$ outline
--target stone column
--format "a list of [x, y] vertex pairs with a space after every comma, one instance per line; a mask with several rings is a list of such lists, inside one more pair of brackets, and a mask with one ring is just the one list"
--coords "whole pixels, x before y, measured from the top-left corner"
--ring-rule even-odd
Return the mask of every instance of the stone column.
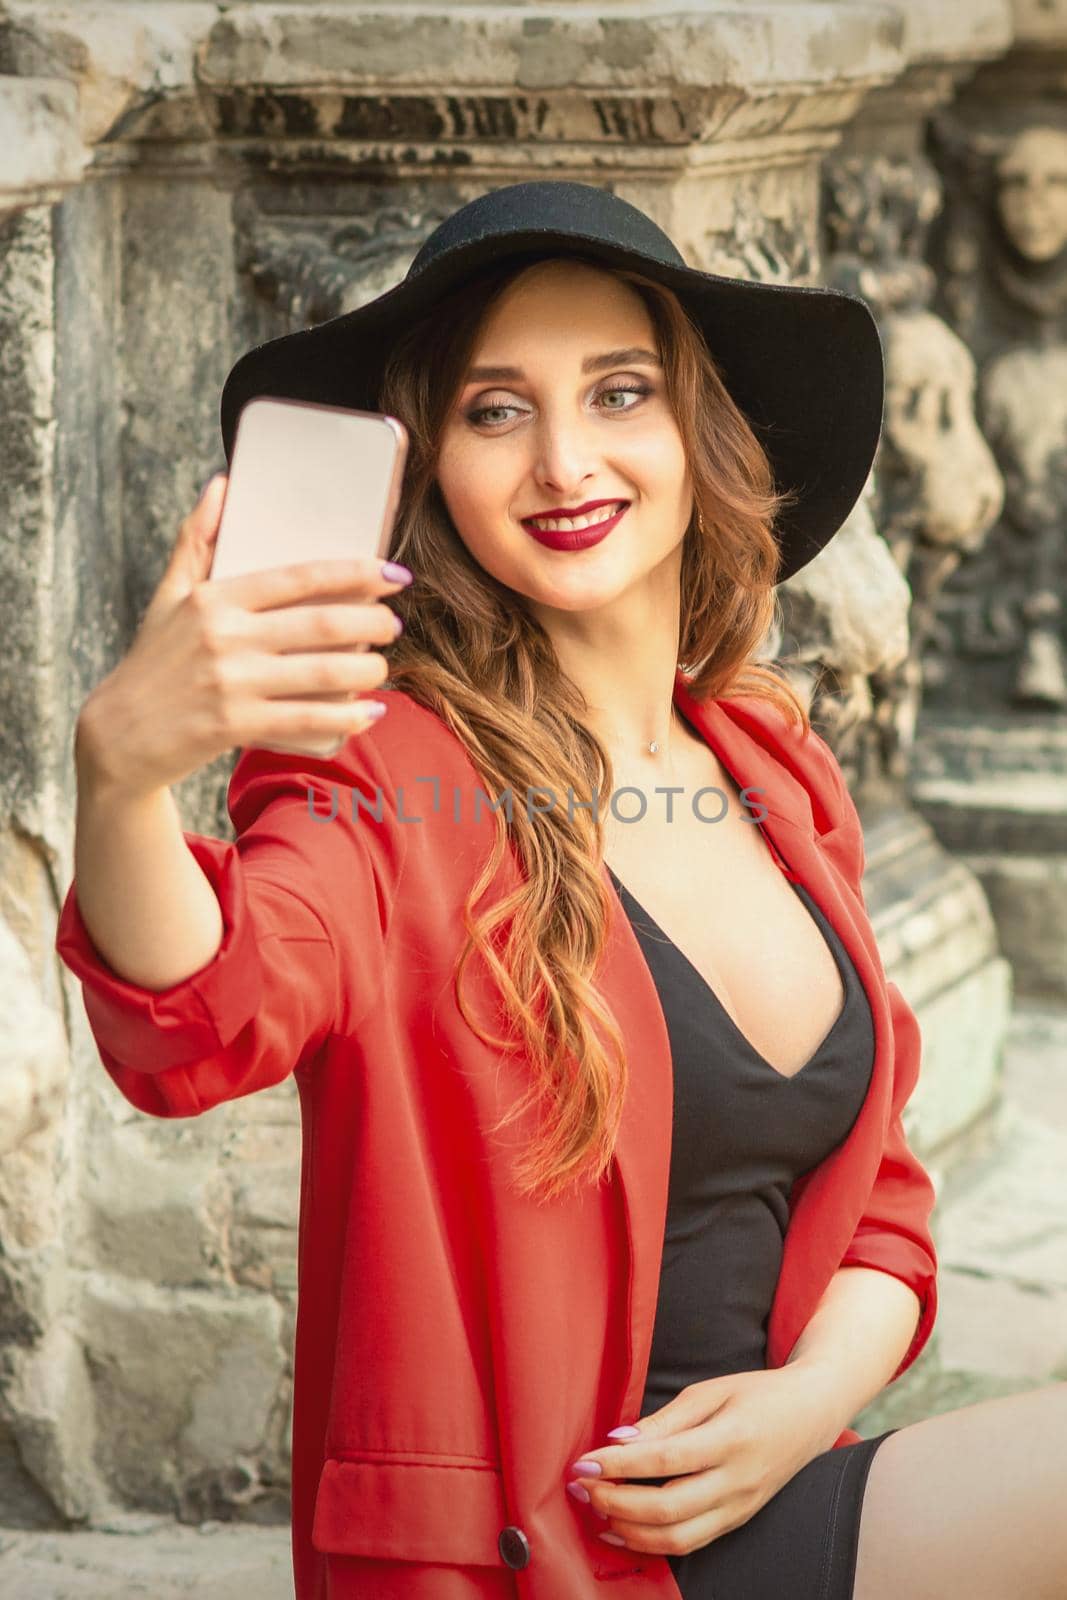
[[0, 624], [6, 643], [2, 830], [0, 836], [0, 1008], [5, 1049], [0, 1071], [0, 1359], [4, 1376], [0, 1399], [0, 1495], [13, 1512], [78, 1511], [91, 1489], [92, 1401], [81, 1341], [53, 1315], [69, 1290], [66, 1225], [72, 1147], [70, 1061], [63, 1021], [64, 1001], [53, 954], [55, 844], [67, 819], [56, 804], [54, 747], [56, 711], [69, 700], [66, 657], [51, 601], [64, 570], [59, 485], [61, 474], [54, 309], [59, 273], [54, 225], [62, 201], [78, 183], [89, 156], [79, 134], [76, 93], [70, 83], [50, 75], [14, 76], [0, 49], [0, 410], [4, 418], [0, 448], [0, 545], [5, 576]]
[[12, 667], [19, 662], [21, 694], [8, 701], [6, 724], [11, 742], [4, 768], [6, 818], [0, 920], [9, 1051], [0, 1070], [0, 1154], [11, 1150], [54, 1119], [65, 1077], [63, 1038], [55, 1006], [58, 995], [39, 939], [48, 929], [40, 920], [40, 859], [32, 841], [42, 833], [41, 772], [33, 758], [52, 706], [47, 684], [36, 670], [40, 659], [52, 660], [47, 613], [36, 603], [41, 575], [54, 569], [55, 406], [51, 307], [55, 280], [50, 209], [77, 180], [88, 157], [76, 130], [76, 94], [62, 81], [0, 76], [0, 399], [5, 417], [0, 455], [0, 526], [9, 576], [3, 623]]

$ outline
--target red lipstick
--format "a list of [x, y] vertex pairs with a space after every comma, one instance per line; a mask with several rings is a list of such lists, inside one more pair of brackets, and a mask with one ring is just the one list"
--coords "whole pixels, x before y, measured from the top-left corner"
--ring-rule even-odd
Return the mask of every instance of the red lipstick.
[[[627, 501], [615, 515], [598, 524], [580, 529], [539, 529], [528, 519], [522, 519], [524, 528], [533, 538], [546, 547], [559, 550], [581, 550], [601, 542], [613, 529], [629, 507]], [[587, 515], [599, 507], [620, 503], [616, 500], [590, 502], [580, 508], [573, 508], [568, 512], [563, 511], [539, 513], [542, 517]]]

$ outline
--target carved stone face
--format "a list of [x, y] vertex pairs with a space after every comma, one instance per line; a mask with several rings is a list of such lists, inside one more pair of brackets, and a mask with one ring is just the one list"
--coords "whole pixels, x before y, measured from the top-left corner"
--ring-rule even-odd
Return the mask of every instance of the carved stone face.
[[886, 357], [886, 404], [884, 434], [887, 445], [883, 469], [892, 502], [929, 543], [972, 550], [978, 547], [1003, 507], [1003, 480], [975, 419], [975, 362], [964, 344], [941, 319], [926, 311], [889, 315], [882, 328]]
[[[817, 661], [833, 669], [849, 702], [868, 694], [867, 676], [896, 666], [907, 657], [910, 590], [887, 545], [874, 526], [869, 495], [862, 495], [843, 525], [818, 556], [783, 585], [791, 631], [805, 642], [800, 659]], [[856, 720], [862, 720], [870, 706], [855, 705]]]
[[1040, 348], [1014, 347], [991, 361], [984, 370], [981, 385], [981, 413], [986, 433], [1005, 476], [1009, 512], [1018, 526], [1032, 530], [1062, 527], [1067, 509], [1067, 479], [1064, 469], [1067, 452], [1067, 345], [1058, 344]]
[[1023, 256], [1036, 263], [1054, 259], [1067, 244], [1067, 133], [1048, 127], [1035, 127], [1024, 131], [1013, 139], [996, 166], [996, 191], [998, 212], [1006, 234]]

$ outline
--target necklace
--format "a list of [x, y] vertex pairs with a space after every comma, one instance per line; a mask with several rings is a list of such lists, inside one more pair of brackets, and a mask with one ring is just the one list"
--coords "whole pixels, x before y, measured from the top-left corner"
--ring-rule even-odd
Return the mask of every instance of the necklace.
[[[650, 754], [655, 755], [661, 751], [663, 745], [659, 739], [653, 738], [644, 746]], [[670, 731], [670, 724], [674, 719], [672, 715], [668, 720], [668, 730], [664, 737], [665, 741]]]

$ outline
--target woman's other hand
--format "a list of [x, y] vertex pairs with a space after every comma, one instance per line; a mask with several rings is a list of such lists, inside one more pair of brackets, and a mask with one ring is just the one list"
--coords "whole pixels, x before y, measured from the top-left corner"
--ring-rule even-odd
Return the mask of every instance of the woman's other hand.
[[[586, 1475], [570, 1467], [567, 1480], [580, 1483], [588, 1493], [590, 1507], [606, 1519], [597, 1532], [610, 1531], [613, 1541], [635, 1551], [682, 1556], [745, 1523], [805, 1465], [834, 1441], [828, 1437], [826, 1379], [822, 1372], [788, 1364], [781, 1368], [735, 1373], [689, 1386], [664, 1407], [639, 1421], [637, 1437], [585, 1453], [579, 1461], [600, 1464], [601, 1475]], [[629, 1479], [667, 1478], [661, 1486], [630, 1482]]]

